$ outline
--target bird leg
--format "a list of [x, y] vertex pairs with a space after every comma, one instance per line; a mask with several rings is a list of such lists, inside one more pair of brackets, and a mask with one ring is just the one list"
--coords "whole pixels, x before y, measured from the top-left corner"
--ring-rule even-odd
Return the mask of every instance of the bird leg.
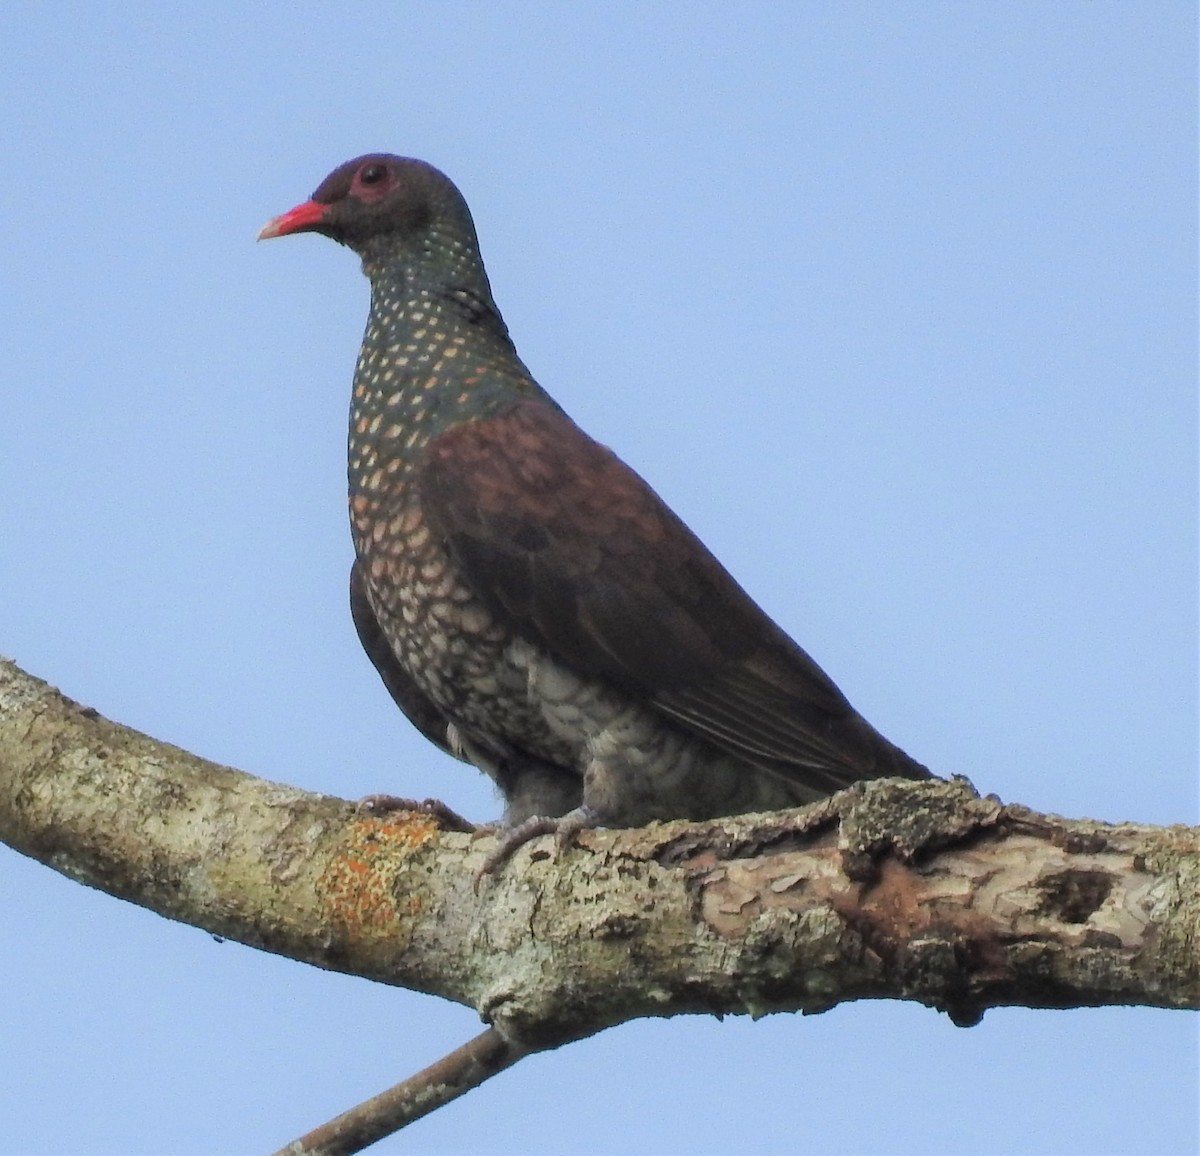
[[474, 875], [473, 886], [477, 892], [480, 881], [486, 876], [493, 874], [519, 847], [532, 839], [545, 834], [555, 834], [555, 856], [566, 849], [579, 831], [599, 826], [601, 817], [597, 810], [585, 803], [560, 816], [533, 815], [514, 826], [497, 832], [498, 844], [486, 857]]

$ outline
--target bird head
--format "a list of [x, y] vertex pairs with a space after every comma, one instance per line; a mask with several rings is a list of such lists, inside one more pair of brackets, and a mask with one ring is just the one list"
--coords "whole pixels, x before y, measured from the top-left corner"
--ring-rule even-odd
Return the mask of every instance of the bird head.
[[361, 253], [373, 242], [380, 241], [402, 248], [432, 230], [452, 233], [466, 228], [473, 242], [474, 230], [466, 203], [452, 182], [436, 168], [419, 160], [386, 154], [368, 154], [342, 164], [324, 179], [309, 199], [270, 221], [259, 231], [258, 240], [304, 232], [318, 232]]

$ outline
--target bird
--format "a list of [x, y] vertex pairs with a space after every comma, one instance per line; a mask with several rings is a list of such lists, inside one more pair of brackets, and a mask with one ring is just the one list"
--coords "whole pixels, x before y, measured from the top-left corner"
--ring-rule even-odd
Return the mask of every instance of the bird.
[[430, 742], [489, 775], [505, 801], [489, 872], [535, 835], [555, 832], [561, 847], [586, 827], [639, 827], [655, 820], [699, 820], [803, 805], [861, 781], [883, 777], [928, 778], [931, 772], [873, 729], [814, 660], [758, 606], [700, 540], [637, 473], [573, 422], [521, 361], [492, 293], [468, 204], [448, 176], [422, 160], [376, 152], [347, 161], [325, 177], [310, 198], [265, 224], [260, 240], [313, 231], [356, 252], [371, 289], [369, 316], [353, 379], [348, 446], [349, 511], [355, 557], [350, 574], [351, 612], [361, 643], [397, 706]]

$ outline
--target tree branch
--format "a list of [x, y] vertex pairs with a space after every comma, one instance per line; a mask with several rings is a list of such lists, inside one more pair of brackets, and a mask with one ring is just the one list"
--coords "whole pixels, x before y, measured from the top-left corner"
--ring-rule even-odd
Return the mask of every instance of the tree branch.
[[471, 879], [491, 842], [442, 830], [424, 814], [371, 815], [345, 801], [255, 779], [108, 721], [0, 660], [0, 840], [75, 879], [219, 935], [313, 964], [444, 997], [476, 1008], [510, 1050], [505, 1062], [643, 1015], [822, 1010], [851, 999], [888, 998], [920, 1001], [968, 1025], [993, 1006], [1070, 1007], [1120, 1003], [1192, 1009], [1200, 1006], [1200, 830], [1061, 819], [979, 796], [964, 782], [879, 780], [792, 812], [587, 833], [556, 861], [549, 840], [532, 841], [475, 893]]
[[527, 1053], [509, 1043], [492, 1027], [408, 1079], [356, 1106], [280, 1149], [274, 1156], [351, 1156], [449, 1102], [509, 1067]]

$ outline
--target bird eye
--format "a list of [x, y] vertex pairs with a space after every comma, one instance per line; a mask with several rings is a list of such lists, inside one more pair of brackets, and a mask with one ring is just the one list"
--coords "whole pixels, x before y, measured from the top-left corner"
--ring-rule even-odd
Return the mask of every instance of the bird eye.
[[387, 176], [387, 169], [386, 165], [378, 163], [373, 163], [363, 167], [360, 173], [360, 182], [364, 185], [375, 185], [385, 180]]

